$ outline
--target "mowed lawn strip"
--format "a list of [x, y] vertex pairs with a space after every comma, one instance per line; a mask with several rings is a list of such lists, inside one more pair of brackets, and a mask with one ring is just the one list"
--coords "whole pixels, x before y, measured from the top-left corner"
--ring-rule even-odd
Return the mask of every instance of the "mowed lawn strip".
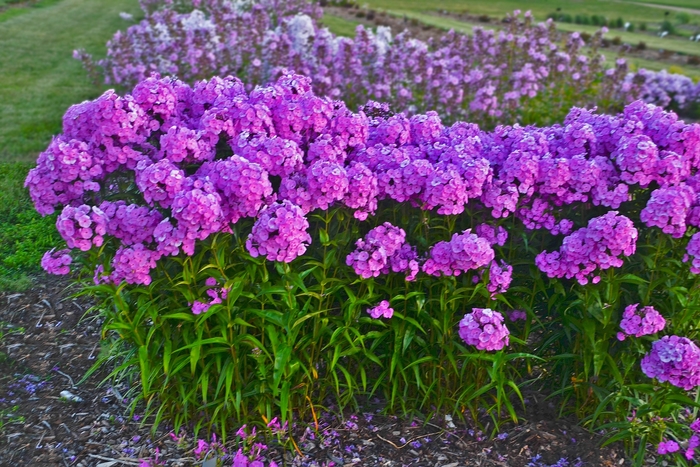
[[83, 48], [98, 56], [104, 56], [106, 43], [117, 30], [127, 28], [131, 23], [120, 18], [119, 12], [128, 12], [140, 18], [139, 0], [62, 0], [42, 8], [28, 8], [0, 24], [0, 163], [17, 161], [26, 162], [34, 161], [39, 152], [45, 148], [53, 135], [60, 132], [62, 115], [70, 105], [98, 96], [106, 87], [94, 87], [79, 61], [72, 58], [73, 49]]

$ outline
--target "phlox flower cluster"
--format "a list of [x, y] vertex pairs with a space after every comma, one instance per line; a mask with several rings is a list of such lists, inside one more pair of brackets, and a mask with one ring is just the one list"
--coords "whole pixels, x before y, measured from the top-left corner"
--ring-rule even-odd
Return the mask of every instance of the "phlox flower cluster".
[[498, 262], [493, 260], [488, 268], [489, 272], [489, 281], [487, 285], [487, 290], [494, 296], [497, 294], [506, 292], [510, 286], [512, 279], [512, 275], [513, 267], [502, 260]]
[[623, 313], [623, 317], [620, 323], [620, 327], [623, 331], [618, 333], [617, 338], [621, 341], [630, 336], [639, 337], [656, 333], [664, 329], [666, 322], [659, 312], [651, 306], [643, 307], [639, 310], [639, 304], [633, 304], [626, 307]]
[[72, 262], [69, 249], [58, 250], [54, 249], [47, 251], [43, 256], [41, 260], [41, 266], [47, 273], [57, 275], [66, 275], [70, 273], [70, 265]]
[[241, 217], [255, 217], [260, 210], [266, 203], [273, 192], [273, 188], [266, 172], [261, 165], [249, 161], [234, 154], [229, 159], [213, 162], [207, 162], [201, 165], [196, 175], [201, 179], [212, 183], [217, 192], [221, 194], [220, 206], [222, 211], [222, 216], [225, 222], [236, 223]]
[[510, 332], [504, 324], [504, 319], [501, 313], [488, 309], [474, 308], [472, 312], [465, 314], [464, 318], [459, 322], [459, 336], [469, 345], [475, 346], [479, 350], [493, 351], [500, 350], [509, 344], [509, 336]]
[[695, 190], [684, 183], [673, 186], [662, 187], [653, 191], [649, 200], [645, 208], [640, 212], [640, 220], [650, 227], [658, 227], [665, 233], [670, 235], [675, 238], [681, 238], [685, 233], [687, 228], [686, 221], [690, 213], [691, 207], [695, 204], [697, 196]]
[[682, 74], [670, 73], [666, 70], [656, 71], [641, 69], [634, 73], [627, 75], [625, 82], [630, 86], [635, 86], [641, 89], [641, 94], [638, 96], [646, 102], [665, 107], [673, 106], [674, 108], [683, 109], [688, 107], [694, 103], [700, 101], [700, 83], [694, 83], [692, 79]]
[[635, 252], [638, 233], [631, 220], [615, 211], [611, 211], [604, 215], [591, 219], [586, 227], [580, 229], [565, 238], [559, 251], [555, 251], [551, 253], [544, 251], [537, 256], [535, 261], [538, 268], [550, 277], [564, 277], [568, 279], [575, 278], [580, 284], [585, 285], [593, 275], [592, 283], [597, 283], [601, 278], [594, 274], [612, 267], [620, 267], [623, 261], [620, 256], [630, 256]]
[[515, 322], [521, 320], [526, 320], [527, 318], [527, 314], [525, 311], [521, 310], [511, 310], [508, 314], [508, 319], [509, 317], [510, 321]]
[[150, 271], [156, 267], [156, 261], [161, 257], [158, 252], [148, 249], [144, 245], [139, 243], [132, 246], [122, 246], [116, 252], [112, 261], [112, 272], [108, 277], [109, 281], [113, 283], [118, 284], [124, 281], [131, 284], [149, 285], [152, 281]]
[[139, 243], [149, 243], [153, 241], [153, 234], [156, 227], [163, 219], [162, 214], [158, 211], [147, 207], [134, 204], [127, 205], [125, 201], [117, 201], [115, 202], [105, 201], [99, 205], [99, 209], [104, 213], [107, 218], [107, 234], [118, 239], [125, 245], [131, 245]]
[[486, 224], [480, 224], [476, 226], [475, 231], [478, 236], [487, 240], [491, 246], [495, 245], [502, 246], [506, 243], [508, 236], [506, 229], [501, 226], [496, 227]]
[[30, 194], [38, 212], [43, 215], [54, 213], [54, 206], [58, 204], [65, 205], [82, 198], [89, 191], [97, 191], [100, 185], [93, 180], [102, 176], [103, 166], [92, 158], [88, 144], [84, 142], [71, 139], [55, 138], [46, 150], [40, 154], [36, 167], [30, 170], [24, 186], [30, 187]]
[[[700, 185], [694, 172], [700, 165], [700, 125], [680, 122], [674, 114], [638, 101], [617, 115], [602, 115], [574, 107], [563, 124], [544, 128], [501, 125], [489, 132], [462, 121], [447, 127], [436, 113], [407, 117], [377, 103], [365, 105], [366, 112], [353, 113], [341, 102], [320, 98], [311, 91], [311, 79], [286, 72], [276, 83], [247, 92], [245, 84], [234, 78], [215, 78], [189, 86], [177, 80], [154, 75], [137, 86], [134, 95], [119, 96], [109, 91], [96, 100], [71, 107], [64, 118], [64, 130], [40, 156], [26, 183], [40, 213], [63, 209], [56, 226], [70, 247], [85, 251], [101, 245], [106, 234], [126, 248], [116, 276], [144, 282], [143, 270], [165, 255], [194, 254], [197, 243], [218, 232], [227, 232], [242, 218], [255, 218], [254, 234], [249, 237], [249, 251], [278, 261], [291, 261], [303, 252], [310, 241], [305, 214], [345, 204], [360, 221], [374, 214], [380, 201], [404, 203], [442, 215], [455, 215], [473, 204], [486, 207], [495, 219], [513, 215], [529, 229], [547, 229], [553, 234], [567, 235], [559, 251], [538, 255], [538, 267], [552, 277], [576, 278], [582, 283], [597, 279], [599, 271], [622, 264], [622, 257], [634, 253], [637, 232], [630, 220], [612, 211], [573, 233], [573, 221], [558, 217], [562, 207], [585, 203], [616, 209], [630, 200], [631, 191], [658, 186], [643, 211], [643, 222], [677, 235], [690, 225], [700, 225], [700, 202], [692, 195]], [[411, 281], [420, 270], [430, 275], [458, 275], [470, 270], [491, 269], [489, 291], [503, 293], [510, 280], [510, 267], [494, 260], [493, 245], [504, 245], [508, 233], [485, 223], [472, 232], [455, 233], [450, 241], [434, 244], [423, 257], [404, 240], [371, 233], [347, 261], [364, 278], [400, 271]], [[156, 142], [173, 128], [216, 147], [215, 159], [163, 150]], [[49, 195], [46, 186], [63, 187], [56, 179], [75, 180], [75, 172], [82, 184], [94, 184], [94, 190]], [[78, 148], [89, 169], [73, 172], [74, 158], [54, 157], [62, 143], [66, 148]], [[136, 261], [128, 248], [143, 244]], [[691, 239], [687, 254], [695, 259], [695, 242]], [[137, 189], [127, 195], [119, 191], [128, 186]], [[133, 274], [124, 272], [127, 265], [134, 265]]]
[[700, 274], [700, 232], [693, 235], [688, 243], [686, 253], [684, 256], [684, 262], [690, 261], [690, 271], [694, 274]]
[[673, 440], [661, 441], [657, 447], [657, 453], [663, 455], [667, 454], [671, 454], [679, 451], [680, 447], [676, 441]]
[[98, 247], [102, 246], [107, 230], [108, 218], [100, 208], [83, 204], [77, 207], [69, 206], [64, 207], [56, 222], [56, 226], [59, 233], [65, 241], [69, 248], [76, 248], [82, 251], [88, 251], [94, 246]]
[[413, 280], [418, 270], [417, 255], [412, 247], [406, 243], [406, 234], [404, 230], [389, 223], [389, 221], [370, 230], [363, 238], [357, 240], [355, 250], [346, 256], [346, 264], [354, 269], [355, 273], [365, 279], [389, 273], [390, 271], [407, 273], [407, 280]]
[[641, 364], [642, 371], [650, 378], [656, 378], [662, 382], [667, 381], [671, 384], [689, 391], [700, 385], [700, 350], [694, 342], [687, 338], [673, 335], [674, 336], [665, 336], [653, 343], [651, 351], [642, 359]]
[[383, 317], [388, 319], [392, 317], [394, 312], [393, 308], [391, 308], [389, 303], [387, 300], [383, 300], [376, 306], [367, 310], [372, 318], [377, 319]]
[[252, 257], [265, 256], [271, 261], [290, 262], [305, 252], [307, 247], [311, 242], [311, 238], [307, 231], [309, 224], [301, 208], [286, 200], [266, 206], [259, 215], [246, 242], [246, 248]]
[[211, 306], [222, 303], [222, 301], [227, 299], [228, 293], [230, 289], [225, 287], [216, 287], [218, 283], [216, 279], [211, 277], [205, 281], [205, 285], [209, 288], [206, 290], [206, 294], [209, 298], [209, 301], [199, 300], [195, 300], [191, 305], [192, 312], [196, 315], [207, 312]]
[[487, 240], [471, 233], [470, 229], [459, 234], [455, 233], [449, 242], [443, 241], [436, 244], [429, 250], [428, 257], [422, 267], [423, 271], [429, 275], [438, 276], [444, 275], [451, 276], [458, 276], [463, 273], [489, 265], [494, 259], [495, 253]]

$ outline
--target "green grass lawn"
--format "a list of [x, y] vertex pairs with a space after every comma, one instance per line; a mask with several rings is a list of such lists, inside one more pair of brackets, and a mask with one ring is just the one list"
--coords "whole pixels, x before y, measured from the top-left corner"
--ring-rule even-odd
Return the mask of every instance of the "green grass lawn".
[[640, 3], [646, 3], [678, 7], [695, 9], [700, 10], [700, 2], [697, 0], [640, 0], [639, 4]]
[[357, 21], [353, 21], [333, 15], [325, 14], [324, 15], [320, 23], [329, 29], [334, 34], [347, 37], [354, 37], [356, 28], [360, 24], [364, 24]]
[[39, 152], [45, 149], [54, 134], [60, 133], [62, 115], [70, 105], [98, 96], [105, 89], [96, 87], [90, 82], [80, 63], [72, 58], [72, 51], [77, 48], [84, 48], [99, 56], [105, 54], [105, 43], [119, 29], [130, 25], [118, 16], [121, 11], [139, 14], [138, 0], [43, 0], [28, 7], [12, 7], [0, 12], [0, 129], [0, 290], [20, 291], [32, 285], [31, 276], [39, 270], [39, 261], [45, 251], [58, 244], [60, 239], [54, 226], [55, 216], [43, 218], [36, 213], [23, 183]]
[[128, 27], [129, 23], [118, 17], [121, 11], [139, 15], [138, 0], [60, 0], [39, 3], [44, 7], [12, 8], [0, 14], [0, 98], [0, 162], [22, 161], [27, 162], [35, 160], [38, 153], [46, 147], [53, 135], [60, 132], [62, 115], [70, 105], [98, 96], [104, 89], [95, 87], [88, 78], [80, 63], [72, 58], [72, 51], [77, 48], [85, 48], [92, 53], [104, 55], [106, 42], [118, 29]]

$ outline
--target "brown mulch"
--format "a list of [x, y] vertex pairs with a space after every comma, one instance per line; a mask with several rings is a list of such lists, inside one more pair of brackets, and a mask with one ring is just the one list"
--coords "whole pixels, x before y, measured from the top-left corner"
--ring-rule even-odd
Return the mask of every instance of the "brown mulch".
[[[71, 298], [66, 280], [43, 277], [32, 290], [22, 293], [0, 293], [0, 329], [4, 335], [0, 343], [0, 466], [101, 466], [139, 465], [139, 459], [153, 457], [158, 449], [162, 465], [203, 465], [194, 454], [195, 440], [190, 437], [178, 444], [164, 427], [153, 434], [147, 421], [129, 415], [122, 396], [127, 387], [99, 386], [107, 371], [99, 371], [83, 383], [78, 384], [100, 351], [100, 322], [83, 315], [90, 305], [88, 300]], [[294, 429], [294, 437], [302, 455], [271, 444], [268, 455], [282, 466], [439, 466], [443, 467], [498, 466], [566, 466], [616, 466], [629, 464], [620, 446], [600, 448], [601, 437], [579, 427], [573, 420], [556, 418], [557, 408], [538, 393], [527, 394], [527, 408], [519, 425], [508, 427], [493, 439], [475, 428], [447, 419], [424, 421], [407, 417], [380, 415], [381, 403], [375, 400], [357, 415], [320, 414], [318, 429], [306, 429], [301, 423]], [[60, 395], [64, 390], [81, 399], [70, 401]], [[235, 446], [229, 445], [229, 452], [235, 452]]]

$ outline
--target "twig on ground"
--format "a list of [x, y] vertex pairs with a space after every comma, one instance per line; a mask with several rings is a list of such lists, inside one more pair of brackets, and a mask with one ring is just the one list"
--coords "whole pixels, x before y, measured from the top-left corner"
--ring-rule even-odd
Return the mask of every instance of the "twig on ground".
[[419, 439], [427, 437], [437, 435], [439, 435], [443, 432], [442, 431], [438, 432], [430, 433], [414, 437], [413, 437], [404, 443], [403, 445], [399, 446], [394, 443], [378, 434], [377, 435], [379, 438], [395, 447], [397, 449], [402, 449], [411, 443]]

